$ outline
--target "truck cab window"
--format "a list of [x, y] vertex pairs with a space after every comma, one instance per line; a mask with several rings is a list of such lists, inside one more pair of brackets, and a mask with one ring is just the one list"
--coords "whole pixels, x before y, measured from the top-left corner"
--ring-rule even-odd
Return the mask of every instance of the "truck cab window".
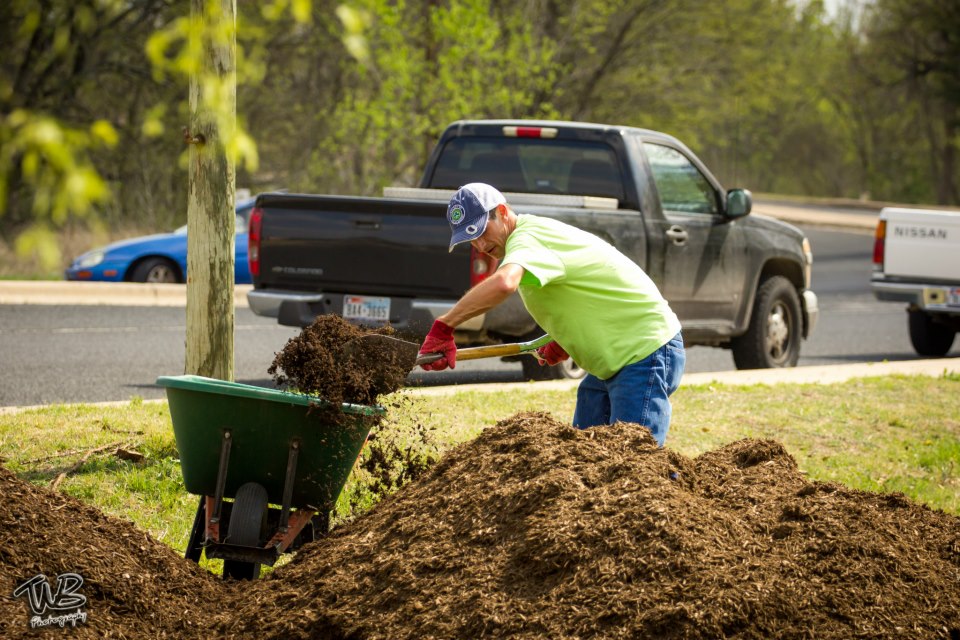
[[693, 213], [714, 214], [719, 213], [715, 192], [710, 183], [689, 159], [675, 149], [652, 143], [644, 143], [644, 147], [661, 202], [661, 206], [665, 210]]
[[457, 138], [449, 141], [443, 148], [429, 181], [429, 187], [454, 189], [471, 182], [486, 182], [505, 192], [600, 196], [624, 200], [623, 179], [614, 149], [602, 142], [574, 140], [477, 136]]

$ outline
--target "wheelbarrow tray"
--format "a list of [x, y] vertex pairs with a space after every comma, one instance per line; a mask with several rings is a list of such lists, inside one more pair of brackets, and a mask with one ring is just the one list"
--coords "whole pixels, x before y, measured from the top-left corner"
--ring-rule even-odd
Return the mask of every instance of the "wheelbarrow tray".
[[229, 454], [223, 496], [233, 498], [241, 485], [254, 481], [266, 488], [269, 502], [280, 505], [283, 499], [290, 452], [294, 447], [298, 453], [289, 506], [318, 510], [332, 509], [365, 443], [374, 419], [385, 411], [382, 407], [342, 404], [343, 419], [340, 424], [325, 422], [316, 407], [326, 401], [315, 397], [198, 376], [184, 375], [157, 378], [157, 384], [165, 387], [186, 490], [195, 495], [213, 496], [216, 492], [225, 440], [229, 440]]

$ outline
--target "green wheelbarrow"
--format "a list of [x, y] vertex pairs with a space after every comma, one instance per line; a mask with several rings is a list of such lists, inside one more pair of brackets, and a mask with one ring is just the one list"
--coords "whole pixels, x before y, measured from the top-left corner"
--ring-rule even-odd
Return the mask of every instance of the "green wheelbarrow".
[[284, 552], [292, 551], [328, 531], [330, 513], [363, 447], [375, 418], [385, 413], [383, 407], [343, 404], [341, 424], [329, 424], [315, 408], [324, 401], [315, 397], [198, 376], [159, 377], [156, 384], [165, 387], [186, 490], [201, 497], [184, 557], [198, 563], [202, 554], [224, 560], [223, 578], [257, 579], [262, 564], [272, 566]]

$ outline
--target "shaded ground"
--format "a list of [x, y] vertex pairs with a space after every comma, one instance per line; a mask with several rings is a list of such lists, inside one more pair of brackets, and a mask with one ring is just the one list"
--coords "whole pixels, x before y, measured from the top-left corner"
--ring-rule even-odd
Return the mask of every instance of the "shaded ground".
[[687, 638], [836, 638], [869, 637], [960, 638], [960, 518], [920, 506], [899, 495], [873, 494], [806, 480], [777, 441], [742, 440], [692, 459], [656, 446], [646, 430], [629, 424], [578, 432], [545, 414], [523, 413], [504, 421], [448, 454], [422, 478], [404, 487], [369, 513], [301, 551], [292, 562], [258, 583], [224, 586], [144, 534], [75, 501], [0, 473], [0, 636], [26, 629], [26, 602], [8, 598], [17, 583], [36, 574], [74, 571], [84, 576], [90, 620], [69, 633], [74, 637], [184, 637], [212, 623], [200, 636], [254, 638], [625, 638], [648, 637]]

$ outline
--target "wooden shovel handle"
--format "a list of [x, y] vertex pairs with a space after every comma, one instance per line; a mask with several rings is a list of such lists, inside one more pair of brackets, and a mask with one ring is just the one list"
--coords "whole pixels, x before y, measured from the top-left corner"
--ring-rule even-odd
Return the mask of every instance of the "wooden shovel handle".
[[[457, 354], [457, 360], [462, 361], [516, 355], [533, 351], [551, 341], [550, 335], [545, 335], [534, 340], [522, 343], [515, 343], [458, 349]], [[419, 355], [416, 361], [417, 365], [433, 362], [444, 356], [440, 353]]]

